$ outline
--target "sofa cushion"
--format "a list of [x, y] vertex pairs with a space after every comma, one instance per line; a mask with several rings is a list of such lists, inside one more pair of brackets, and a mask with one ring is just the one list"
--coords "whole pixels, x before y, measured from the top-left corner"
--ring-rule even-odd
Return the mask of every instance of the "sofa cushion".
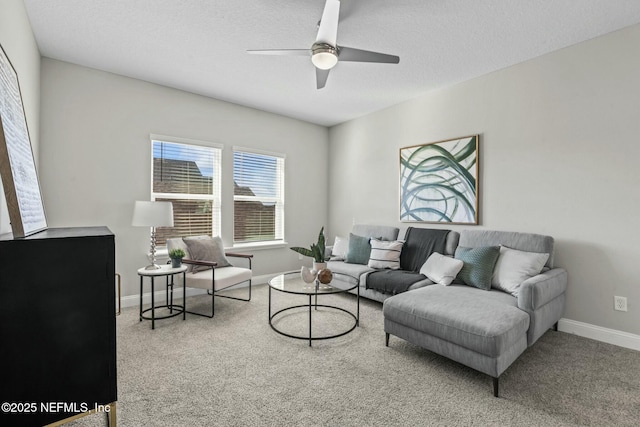
[[377, 270], [366, 275], [365, 289], [372, 289], [385, 294], [395, 295], [396, 294], [408, 291], [415, 283], [425, 280], [425, 276], [419, 273], [405, 270], [394, 270], [387, 269], [383, 270]]
[[423, 287], [426, 286], [434, 285], [435, 283], [431, 280], [427, 278], [423, 280], [421, 280], [413, 284], [409, 287], [409, 290], [418, 289]]
[[360, 264], [367, 264], [369, 260], [371, 250], [370, 241], [370, 237], [361, 236], [350, 233], [349, 237], [349, 241], [348, 250], [345, 259], [345, 263]]
[[[336, 275], [345, 275], [361, 280], [361, 276], [365, 273], [375, 271], [374, 269], [362, 264], [352, 264], [340, 261], [331, 261], [331, 260], [327, 262], [327, 268], [333, 272], [334, 274], [334, 278], [340, 278], [335, 276]], [[362, 282], [360, 285], [362, 286]]]
[[382, 240], [388, 240], [390, 241], [398, 239], [398, 235], [399, 229], [395, 227], [387, 226], [368, 225], [360, 224], [355, 224], [352, 229], [352, 233], [359, 236], [371, 237], [375, 237]]
[[521, 283], [530, 278], [539, 274], [543, 268], [550, 254], [535, 253], [517, 250], [502, 246], [500, 248], [500, 254], [496, 263], [492, 280], [492, 287], [509, 293], [517, 297]]
[[394, 322], [491, 357], [496, 357], [502, 354], [525, 336], [529, 326], [529, 315], [517, 307], [517, 298], [500, 291], [486, 291], [462, 285], [452, 285], [450, 286], [428, 286], [393, 296], [385, 300], [383, 307], [384, 318]]
[[424, 275], [433, 282], [443, 285], [450, 285], [462, 268], [465, 263], [461, 260], [445, 256], [435, 251], [426, 261], [420, 270], [420, 273]]
[[462, 260], [464, 264], [457, 276], [463, 283], [480, 289], [489, 290], [491, 287], [491, 282], [494, 268], [500, 252], [499, 246], [488, 246], [475, 248], [457, 247], [455, 254], [455, 258]]
[[398, 241], [386, 241], [375, 239], [371, 239], [369, 243], [371, 246], [370, 257], [367, 265], [372, 268], [383, 269], [391, 269], [396, 270], [400, 268], [400, 256], [404, 242]]
[[459, 246], [466, 247], [496, 246], [503, 245], [513, 249], [530, 252], [545, 253], [550, 255], [545, 265], [547, 268], [554, 268], [554, 237], [528, 233], [498, 231], [492, 230], [462, 230], [460, 234]]

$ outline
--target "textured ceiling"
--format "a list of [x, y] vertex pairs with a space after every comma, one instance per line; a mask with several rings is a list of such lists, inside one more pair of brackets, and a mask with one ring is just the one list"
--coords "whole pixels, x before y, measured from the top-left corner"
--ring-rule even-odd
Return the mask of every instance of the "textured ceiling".
[[316, 90], [314, 68], [306, 57], [248, 55], [246, 49], [309, 48], [315, 39], [325, 0], [54, 0], [24, 0], [42, 56], [70, 62], [328, 126], [346, 121], [418, 96], [431, 90], [461, 82], [624, 27], [640, 22], [640, 0], [342, 0], [337, 43], [341, 45], [399, 55], [399, 65], [340, 62], [331, 72], [325, 89]]

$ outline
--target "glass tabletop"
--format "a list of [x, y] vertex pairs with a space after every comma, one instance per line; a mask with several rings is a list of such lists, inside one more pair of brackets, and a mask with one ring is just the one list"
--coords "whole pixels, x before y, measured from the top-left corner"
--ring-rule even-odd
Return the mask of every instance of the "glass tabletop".
[[270, 287], [279, 291], [296, 294], [310, 295], [321, 294], [331, 294], [345, 292], [354, 289], [358, 286], [357, 280], [349, 276], [341, 275], [350, 279], [348, 285], [344, 288], [340, 288], [331, 286], [331, 283], [327, 284], [321, 284], [321, 282], [317, 288], [315, 282], [307, 283], [302, 280], [300, 271], [292, 271], [277, 276], [271, 279], [268, 283]]

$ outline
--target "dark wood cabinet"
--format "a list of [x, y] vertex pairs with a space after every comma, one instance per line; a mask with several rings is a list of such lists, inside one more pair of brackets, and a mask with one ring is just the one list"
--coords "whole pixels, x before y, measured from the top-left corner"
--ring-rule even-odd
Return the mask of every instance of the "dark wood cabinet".
[[0, 236], [0, 358], [2, 370], [0, 381], [0, 402], [3, 406], [0, 416], [0, 425], [43, 425], [68, 418], [86, 410], [92, 410], [98, 405], [107, 405], [117, 401], [115, 307], [115, 237], [107, 227], [49, 229], [23, 239], [14, 239], [9, 235]]

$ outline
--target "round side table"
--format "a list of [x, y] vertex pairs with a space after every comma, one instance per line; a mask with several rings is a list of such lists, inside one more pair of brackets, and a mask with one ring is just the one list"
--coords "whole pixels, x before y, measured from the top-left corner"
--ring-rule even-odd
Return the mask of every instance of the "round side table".
[[[137, 272], [140, 277], [140, 304], [139, 321], [146, 320], [151, 320], [152, 329], [155, 329], [155, 320], [163, 319], [173, 317], [182, 314], [184, 320], [186, 316], [186, 276], [187, 266], [183, 265], [177, 268], [172, 268], [171, 265], [163, 265], [158, 269], [148, 270], [145, 268], [138, 269]], [[155, 277], [166, 277], [166, 304], [155, 306]], [[182, 305], [173, 304], [173, 297], [174, 275], [182, 273], [183, 277], [183, 301]], [[143, 310], [143, 284], [145, 276], [150, 278], [151, 290], [151, 307]], [[162, 316], [155, 316], [155, 309], [166, 308], [169, 310], [169, 314]], [[144, 314], [150, 311], [151, 313], [150, 317]]]

